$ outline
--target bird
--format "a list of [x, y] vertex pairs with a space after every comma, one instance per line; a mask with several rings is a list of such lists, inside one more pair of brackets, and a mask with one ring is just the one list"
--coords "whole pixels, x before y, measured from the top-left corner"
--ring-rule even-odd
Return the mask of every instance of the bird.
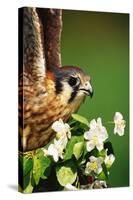
[[55, 133], [51, 127], [54, 122], [61, 119], [65, 122], [68, 121], [73, 113], [77, 112], [80, 106], [84, 101], [87, 96], [93, 97], [93, 88], [92, 88], [90, 75], [86, 74], [81, 67], [70, 65], [61, 67], [60, 43], [62, 26], [62, 9], [44, 9], [24, 7], [19, 10], [19, 150], [24, 152], [27, 151], [31, 151], [44, 146], [53, 138], [55, 137]]

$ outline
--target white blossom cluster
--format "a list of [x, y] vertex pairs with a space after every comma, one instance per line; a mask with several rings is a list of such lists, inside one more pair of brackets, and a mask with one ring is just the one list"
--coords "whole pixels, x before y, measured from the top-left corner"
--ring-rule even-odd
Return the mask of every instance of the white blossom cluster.
[[[69, 124], [63, 122], [60, 118], [59, 121], [55, 121], [52, 126], [52, 128], [56, 133], [56, 138], [55, 138], [53, 143], [49, 145], [48, 150], [44, 149], [45, 156], [46, 155], [52, 156], [54, 161], [58, 163], [59, 158], [63, 159], [63, 154], [68, 142], [68, 141], [71, 137], [71, 129], [69, 125]], [[89, 130], [84, 133], [84, 138], [86, 142], [86, 148], [88, 152], [91, 152], [95, 147], [100, 153], [104, 148], [104, 143], [108, 138], [108, 134], [105, 126], [103, 126], [101, 117], [96, 120], [94, 119], [90, 121], [89, 128]], [[105, 158], [101, 157], [90, 156], [88, 160], [89, 160], [86, 164], [85, 170], [85, 174], [89, 174], [93, 172], [98, 175], [102, 172], [102, 165], [104, 162], [107, 167], [111, 167], [111, 166], [115, 160], [115, 156], [112, 154], [108, 155], [107, 152]], [[125, 123], [125, 119], [124, 121], [123, 116], [120, 112], [116, 112], [114, 116], [113, 122], [114, 124], [114, 134], [119, 134], [117, 135], [122, 136], [124, 135]], [[65, 185], [65, 190], [77, 190], [77, 188], [70, 184]]]

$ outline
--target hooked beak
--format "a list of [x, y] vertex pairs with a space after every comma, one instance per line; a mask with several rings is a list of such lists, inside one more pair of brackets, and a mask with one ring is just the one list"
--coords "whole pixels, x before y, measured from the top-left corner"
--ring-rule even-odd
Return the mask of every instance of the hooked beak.
[[89, 81], [85, 82], [85, 84], [80, 88], [78, 89], [84, 91], [84, 95], [85, 93], [86, 95], [91, 97], [92, 99], [93, 95], [93, 90], [91, 85]]

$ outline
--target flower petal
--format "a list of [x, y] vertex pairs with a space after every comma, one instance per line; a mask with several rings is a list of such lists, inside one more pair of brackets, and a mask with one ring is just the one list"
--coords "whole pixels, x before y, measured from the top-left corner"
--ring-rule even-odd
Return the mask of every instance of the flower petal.
[[98, 159], [94, 156], [90, 156], [89, 160], [90, 158], [90, 162], [94, 162]]
[[61, 132], [64, 127], [63, 121], [60, 119], [59, 121], [55, 121], [52, 125], [52, 129], [56, 132], [59, 133], [57, 132]]
[[95, 173], [100, 174], [102, 171], [102, 167], [101, 166], [99, 167], [95, 170], [94, 171]]
[[109, 155], [109, 161], [110, 159], [112, 163], [112, 165], [115, 160], [115, 156], [112, 154]]
[[115, 135], [117, 132], [119, 136], [123, 136], [124, 134], [124, 128], [120, 127], [116, 127], [114, 131]]
[[95, 129], [97, 125], [96, 120], [94, 119], [90, 121], [90, 129]]
[[53, 157], [54, 161], [57, 162], [59, 158], [57, 149], [55, 148], [54, 144], [50, 144], [50, 146], [48, 148], [48, 155], [54, 156]]
[[92, 132], [90, 131], [86, 131], [84, 134], [84, 138], [87, 140], [91, 140], [92, 138]]
[[115, 156], [112, 154], [108, 155], [107, 154], [104, 161], [106, 165], [106, 166], [110, 168], [115, 160]]
[[76, 187], [70, 184], [67, 184], [64, 188], [64, 190], [73, 191], [78, 190]]
[[122, 120], [123, 119], [123, 115], [119, 112], [116, 112], [114, 117], [114, 121]]
[[88, 141], [87, 143], [86, 141], [86, 147], [88, 152], [89, 152], [95, 148], [95, 146], [93, 142], [92, 141]]
[[99, 134], [97, 134], [99, 139], [99, 140], [104, 141], [108, 138], [108, 134], [106, 129], [107, 128], [103, 127], [99, 130]]
[[69, 131], [70, 127], [69, 124], [66, 123], [64, 124], [66, 131]]
[[97, 120], [97, 125], [100, 127], [102, 127], [102, 119], [99, 117]]
[[86, 164], [85, 173], [88, 174], [91, 172], [90, 165], [92, 163], [88, 162]]
[[100, 152], [103, 148], [103, 143], [98, 143], [96, 146], [96, 147]]
[[67, 135], [70, 140], [71, 137], [71, 131], [69, 130]]
[[103, 158], [102, 157], [98, 157], [97, 160], [98, 165], [101, 165], [103, 162]]

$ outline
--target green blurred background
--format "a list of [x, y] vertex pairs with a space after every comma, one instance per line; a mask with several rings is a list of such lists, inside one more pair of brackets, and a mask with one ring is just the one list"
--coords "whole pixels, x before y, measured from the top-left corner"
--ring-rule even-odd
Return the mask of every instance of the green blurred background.
[[129, 186], [129, 14], [110, 13], [77, 11], [64, 10], [63, 13], [62, 48], [62, 65], [70, 65], [81, 66], [87, 73], [91, 75], [93, 88], [94, 88], [94, 94], [93, 99], [87, 98], [85, 102], [81, 107], [78, 113], [90, 119], [101, 117], [104, 123], [112, 120], [115, 112], [120, 111], [124, 116], [126, 123], [125, 135], [121, 137], [113, 134], [113, 125], [106, 124], [108, 130], [110, 141], [112, 142], [115, 152], [116, 160], [111, 169], [109, 180], [109, 185], [112, 187]]

